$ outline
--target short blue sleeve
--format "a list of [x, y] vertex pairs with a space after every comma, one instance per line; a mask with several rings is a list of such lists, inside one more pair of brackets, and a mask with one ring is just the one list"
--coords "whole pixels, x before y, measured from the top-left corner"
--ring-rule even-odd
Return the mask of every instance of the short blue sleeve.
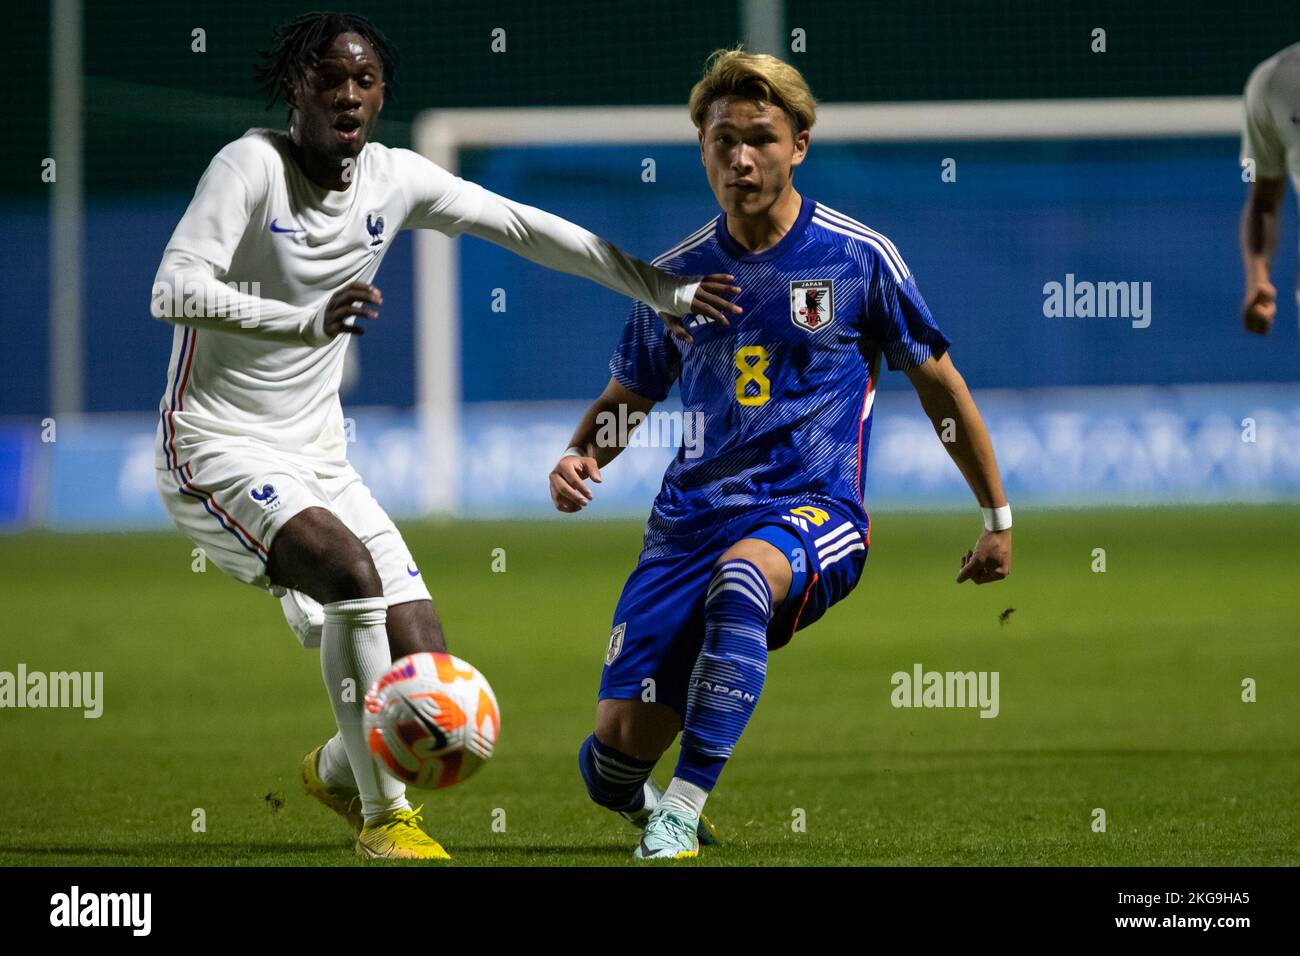
[[931, 357], [940, 357], [949, 349], [950, 341], [937, 326], [912, 276], [906, 273], [901, 280], [885, 261], [878, 261], [873, 275], [869, 277], [867, 287], [866, 332], [876, 341], [884, 355], [890, 369], [906, 371], [918, 367]]
[[631, 311], [624, 327], [622, 337], [610, 360], [609, 366], [612, 376], [627, 389], [645, 398], [658, 402], [663, 401], [680, 373], [680, 355], [663, 321], [650, 307], [638, 302]]

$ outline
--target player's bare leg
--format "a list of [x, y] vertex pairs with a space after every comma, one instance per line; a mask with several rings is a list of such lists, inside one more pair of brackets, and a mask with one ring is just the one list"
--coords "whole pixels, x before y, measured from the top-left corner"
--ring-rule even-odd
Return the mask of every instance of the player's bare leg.
[[387, 617], [387, 627], [390, 651], [393, 660], [418, 652], [446, 653], [447, 647], [440, 620], [432, 602], [428, 600], [417, 600], [389, 606]]
[[765, 578], [772, 593], [774, 605], [779, 604], [787, 596], [793, 577], [793, 572], [787, 557], [780, 549], [768, 542], [757, 538], [746, 538], [739, 541], [726, 551], [718, 560], [715, 567], [737, 558], [747, 560], [758, 568]]
[[[446, 851], [418, 828], [418, 811], [411, 811], [402, 785], [375, 767], [365, 737], [361, 710], [365, 691], [386, 671], [392, 661], [386, 625], [388, 610], [380, 578], [367, 547], [336, 516], [323, 508], [309, 508], [291, 518], [274, 538], [266, 567], [273, 583], [298, 590], [320, 602], [325, 612], [320, 646], [322, 673], [340, 734], [306, 759], [318, 765], [302, 769], [307, 792], [333, 808], [349, 796], [340, 766], [340, 745], [358, 793], [363, 824], [357, 838], [356, 851], [363, 856], [429, 859], [446, 859]], [[324, 793], [316, 792], [318, 780]], [[343, 814], [354, 825], [351, 814]]]
[[[289, 521], [276, 537], [270, 552], [268, 573], [274, 583], [301, 591], [324, 605], [333, 601], [382, 595], [382, 583], [365, 546], [335, 515], [322, 508], [312, 508], [302, 512]], [[447, 647], [440, 620], [431, 601], [417, 600], [391, 606], [387, 609], [386, 624], [391, 660], [418, 652], [446, 652]]]
[[639, 760], [657, 761], [673, 742], [681, 728], [681, 719], [677, 712], [667, 705], [639, 700], [606, 699], [598, 702], [595, 735], [602, 744], [612, 747]]
[[341, 601], [383, 597], [382, 583], [367, 547], [336, 516], [324, 508], [315, 507], [303, 510], [287, 522], [275, 537], [269, 552], [267, 573], [273, 583], [305, 593], [324, 606]]

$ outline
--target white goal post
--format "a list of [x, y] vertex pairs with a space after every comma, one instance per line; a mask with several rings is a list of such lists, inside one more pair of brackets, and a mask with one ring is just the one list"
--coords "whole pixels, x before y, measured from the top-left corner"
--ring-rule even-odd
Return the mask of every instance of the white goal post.
[[[828, 142], [1191, 137], [1236, 135], [1241, 128], [1240, 96], [1113, 99], [830, 104], [820, 105], [813, 141]], [[414, 149], [454, 174], [459, 172], [461, 150], [528, 145], [637, 144], [693, 144], [697, 137], [684, 106], [629, 106], [625, 107], [444, 109], [423, 111], [416, 118], [412, 132]], [[417, 418], [429, 465], [423, 504], [429, 514], [454, 515], [457, 509], [457, 469], [461, 399], [457, 253], [455, 241], [430, 230], [418, 230], [415, 239], [416, 351]], [[529, 197], [510, 197], [526, 203]]]

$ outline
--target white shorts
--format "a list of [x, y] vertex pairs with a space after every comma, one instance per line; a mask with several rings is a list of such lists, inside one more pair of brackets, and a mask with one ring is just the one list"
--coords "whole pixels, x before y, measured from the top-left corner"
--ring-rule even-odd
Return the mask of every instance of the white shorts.
[[158, 488], [169, 516], [178, 529], [205, 552], [206, 557], [230, 577], [269, 590], [280, 599], [288, 621], [304, 646], [318, 646], [323, 615], [320, 603], [304, 594], [271, 584], [265, 569], [273, 537], [287, 521], [308, 507], [321, 507], [333, 513], [369, 548], [389, 606], [430, 598], [429, 591], [398, 529], [371, 494], [356, 471], [349, 466], [340, 476], [322, 477], [258, 444], [212, 443], [212, 448], [195, 453], [180, 469], [156, 471]]

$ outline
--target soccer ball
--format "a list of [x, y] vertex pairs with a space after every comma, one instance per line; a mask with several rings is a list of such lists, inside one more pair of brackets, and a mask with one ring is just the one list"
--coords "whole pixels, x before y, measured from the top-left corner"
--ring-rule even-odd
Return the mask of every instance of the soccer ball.
[[418, 653], [400, 659], [371, 687], [364, 700], [364, 726], [369, 747], [377, 766], [404, 783], [417, 788], [442, 789], [467, 779], [491, 756], [500, 728], [499, 708], [489, 683], [475, 667], [457, 657], [440, 653]]

